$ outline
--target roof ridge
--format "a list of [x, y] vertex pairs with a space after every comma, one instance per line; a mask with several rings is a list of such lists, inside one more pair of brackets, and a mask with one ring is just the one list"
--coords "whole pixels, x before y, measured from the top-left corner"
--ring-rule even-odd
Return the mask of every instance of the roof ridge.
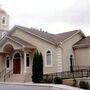
[[55, 34], [44, 31], [41, 30], [41, 32], [39, 29], [32, 27], [30, 27], [30, 28], [18, 25], [15, 26], [17, 27], [24, 28], [29, 30], [33, 30], [44, 33], [54, 35], [56, 35], [68, 33], [78, 31], [76, 32], [81, 31], [80, 29], [76, 30], [73, 30], [60, 33]]
[[[55, 45], [56, 43], [53, 40], [51, 40], [51, 38], [54, 38], [49, 35], [52, 35], [52, 34], [48, 34], [46, 35], [46, 33], [44, 33], [42, 34], [42, 32], [39, 31], [38, 32], [40, 32], [41, 33], [33, 32], [33, 31], [30, 31], [31, 29], [30, 28], [27, 28], [22, 26], [15, 26], [21, 30], [26, 31], [27, 33], [29, 33], [39, 38], [43, 39], [43, 40], [48, 41], [50, 43], [54, 44]], [[35, 31], [37, 31], [36, 29]], [[28, 29], [30, 29], [28, 30]], [[42, 34], [42, 35], [41, 35]]]
[[63, 34], [73, 32], [77, 31], [75, 32], [82, 31], [80, 29], [78, 30], [73, 30], [60, 33], [54, 34], [56, 35]]
[[51, 33], [50, 33], [46, 31], [37, 29], [37, 28], [32, 27], [28, 28], [30, 27], [19, 26], [21, 25], [16, 25], [16, 27], [24, 28], [30, 30], [32, 30], [44, 33], [52, 35], [56, 35]]
[[16, 29], [19, 28], [17, 29], [22, 30], [37, 37], [46, 41], [55, 45], [58, 44], [63, 41], [67, 39], [76, 33], [80, 32], [82, 30], [75, 30], [62, 33], [56, 34], [48, 33], [44, 31], [41, 31], [38, 29], [30, 27], [32, 28], [29, 28], [22, 26], [17, 25], [13, 27], [11, 31], [12, 32], [7, 35], [11, 35], [13, 32], [13, 30], [14, 32], [16, 27]]

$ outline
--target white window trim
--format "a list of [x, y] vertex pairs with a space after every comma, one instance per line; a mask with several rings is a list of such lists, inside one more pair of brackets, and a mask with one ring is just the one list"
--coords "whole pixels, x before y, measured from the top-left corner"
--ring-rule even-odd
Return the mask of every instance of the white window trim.
[[[8, 54], [5, 59], [5, 67], [8, 71], [10, 68], [10, 56]], [[7, 69], [7, 57], [9, 57], [9, 67]]]
[[[52, 50], [48, 48], [45, 50], [45, 67], [53, 67], [53, 63], [52, 54]], [[47, 65], [47, 62], [46, 57], [47, 51], [50, 51], [51, 53], [51, 65]]]

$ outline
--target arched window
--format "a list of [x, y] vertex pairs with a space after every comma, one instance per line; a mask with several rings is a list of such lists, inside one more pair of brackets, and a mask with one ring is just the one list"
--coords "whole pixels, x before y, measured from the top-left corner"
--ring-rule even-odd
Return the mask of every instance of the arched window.
[[18, 53], [16, 53], [14, 57], [16, 59], [20, 59], [20, 54]]
[[47, 50], [46, 53], [46, 66], [51, 66], [52, 64], [52, 54], [51, 50]]
[[30, 56], [28, 52], [26, 55], [26, 66], [29, 67], [30, 65]]
[[73, 55], [71, 53], [70, 58], [70, 71], [73, 72]]
[[2, 24], [5, 25], [6, 23], [6, 19], [4, 15], [2, 18]]
[[9, 68], [10, 66], [10, 58], [9, 54], [6, 58], [6, 68]]

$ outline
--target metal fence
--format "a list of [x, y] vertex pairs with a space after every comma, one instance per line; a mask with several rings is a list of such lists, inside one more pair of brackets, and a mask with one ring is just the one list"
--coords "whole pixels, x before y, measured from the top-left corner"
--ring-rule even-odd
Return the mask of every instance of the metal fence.
[[77, 66], [73, 67], [73, 72], [68, 71], [60, 72], [52, 73], [48, 74], [44, 74], [43, 78], [46, 79], [54, 79], [55, 77], [59, 77], [63, 79], [77, 78], [88, 77], [90, 77], [90, 67], [84, 67], [86, 66], [79, 67], [81, 66], [75, 67]]

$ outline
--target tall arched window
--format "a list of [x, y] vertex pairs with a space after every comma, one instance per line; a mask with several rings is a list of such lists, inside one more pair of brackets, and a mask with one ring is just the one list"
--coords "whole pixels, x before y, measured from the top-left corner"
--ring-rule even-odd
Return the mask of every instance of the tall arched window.
[[70, 58], [70, 71], [73, 72], [73, 55], [71, 53]]
[[28, 52], [26, 55], [26, 66], [29, 67], [30, 65], [30, 56]]
[[9, 54], [6, 58], [6, 68], [9, 68], [10, 66], [10, 58]]
[[47, 50], [46, 53], [46, 66], [51, 66], [52, 64], [52, 54], [51, 50]]

